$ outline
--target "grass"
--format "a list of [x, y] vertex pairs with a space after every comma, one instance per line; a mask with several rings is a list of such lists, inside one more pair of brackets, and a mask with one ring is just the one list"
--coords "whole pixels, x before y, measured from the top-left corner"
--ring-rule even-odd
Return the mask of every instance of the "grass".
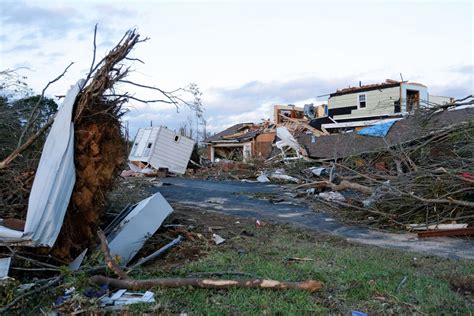
[[[158, 304], [153, 307], [145, 305], [131, 307], [135, 311], [147, 311], [152, 310], [176, 313], [185, 312], [197, 315], [247, 314], [348, 314], [352, 310], [357, 310], [372, 314], [472, 314], [474, 311], [472, 303], [450, 288], [449, 279], [450, 275], [465, 275], [474, 273], [474, 263], [467, 261], [451, 260], [365, 246], [352, 245], [336, 238], [318, 237], [297, 229], [284, 226], [266, 226], [260, 229], [252, 231], [256, 236], [243, 238], [238, 236], [219, 246], [213, 246], [209, 254], [198, 261], [189, 262], [171, 270], [160, 268], [159, 264], [147, 268], [145, 272], [136, 277], [143, 278], [168, 276], [172, 273], [177, 276], [185, 276], [190, 273], [220, 271], [238, 271], [256, 274], [260, 277], [278, 280], [297, 281], [309, 279], [322, 280], [326, 284], [323, 291], [313, 294], [295, 290], [279, 291], [244, 289], [218, 290], [194, 289], [154, 289]], [[309, 257], [315, 261], [297, 261], [291, 262], [285, 259], [290, 257]], [[400, 285], [405, 276], [407, 281]]]
[[[474, 261], [452, 260], [443, 258], [349, 243], [339, 238], [320, 235], [290, 226], [268, 224], [259, 229], [255, 229], [253, 220], [237, 218], [214, 213], [191, 210], [172, 215], [176, 219], [186, 219], [193, 223], [195, 231], [206, 237], [210, 236], [209, 227], [221, 226], [217, 233], [227, 239], [222, 245], [215, 245], [205, 240], [185, 241], [167, 254], [130, 276], [137, 279], [160, 277], [186, 277], [192, 273], [226, 271], [250, 273], [259, 277], [277, 280], [300, 281], [311, 279], [323, 281], [325, 285], [324, 290], [314, 293], [292, 290], [273, 291], [269, 290], [243, 289], [215, 290], [183, 288], [175, 289], [154, 288], [156, 303], [131, 305], [128, 309], [131, 313], [174, 314], [185, 312], [191, 315], [245, 315], [278, 314], [289, 315], [312, 314], [328, 314], [349, 315], [353, 309], [370, 314], [421, 314], [474, 315], [474, 303], [471, 296], [465, 296], [450, 285], [450, 280], [453, 276], [474, 275]], [[20, 314], [36, 314], [51, 310], [51, 304], [62, 290], [52, 290], [33, 297], [13, 312]], [[88, 276], [79, 274], [68, 278], [62, 288], [75, 286], [79, 294], [89, 286]], [[90, 302], [81, 301], [81, 306], [91, 312], [98, 311]], [[287, 259], [297, 257], [314, 259], [311, 261], [291, 261]], [[238, 278], [234, 274], [220, 278]], [[243, 229], [247, 232], [246, 237], [240, 233]]]

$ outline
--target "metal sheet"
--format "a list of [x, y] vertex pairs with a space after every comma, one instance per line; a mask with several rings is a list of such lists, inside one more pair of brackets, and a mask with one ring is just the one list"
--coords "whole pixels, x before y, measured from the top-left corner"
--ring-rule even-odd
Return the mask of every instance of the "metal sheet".
[[158, 229], [164, 220], [174, 210], [160, 193], [155, 194], [139, 203], [133, 209], [107, 237], [111, 254], [120, 258], [120, 265], [126, 265], [134, 257], [143, 246], [147, 239], [151, 237]]
[[72, 112], [75, 100], [85, 82], [82, 78], [69, 90], [60, 108], [57, 113], [45, 143], [30, 194], [24, 232], [20, 238], [18, 232], [1, 228], [0, 233], [0, 240], [4, 243], [12, 243], [19, 242], [28, 246], [52, 246], [56, 240], [62, 226], [65, 214], [75, 182], [74, 151], [74, 130], [72, 122]]

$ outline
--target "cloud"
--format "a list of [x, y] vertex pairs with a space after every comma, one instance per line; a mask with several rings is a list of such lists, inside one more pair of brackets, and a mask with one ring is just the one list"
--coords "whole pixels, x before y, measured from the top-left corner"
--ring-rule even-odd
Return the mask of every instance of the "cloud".
[[72, 31], [82, 24], [83, 17], [77, 10], [71, 7], [59, 6], [52, 8], [47, 8], [29, 5], [23, 2], [10, 2], [2, 7], [2, 25], [18, 26], [22, 27], [27, 36], [34, 36], [34, 34], [38, 34], [42, 37], [57, 38], [57, 36], [63, 36]]
[[214, 132], [236, 123], [244, 121], [249, 121], [258, 122], [262, 119], [271, 118], [273, 111], [273, 105], [278, 104], [295, 104], [302, 105], [309, 102], [318, 103], [317, 96], [326, 94], [334, 91], [338, 88], [347, 85], [348, 79], [339, 79], [329, 80], [312, 76], [314, 77], [304, 77], [281, 81], [252, 81], [235, 88], [213, 88], [209, 90], [210, 97], [210, 101], [206, 103], [206, 93], [203, 97], [204, 103], [206, 110], [205, 114], [208, 119], [209, 125], [209, 130]]
[[[348, 79], [328, 80], [316, 77], [309, 77], [305, 76], [282, 81], [251, 81], [233, 88], [225, 87], [219, 88], [215, 87], [205, 90], [202, 99], [205, 110], [204, 115], [207, 122], [207, 131], [214, 133], [239, 122], [260, 122], [273, 116], [273, 104], [291, 104], [302, 105], [306, 103], [318, 103], [316, 96], [333, 92], [336, 88], [347, 85]], [[189, 119], [194, 120], [194, 112], [183, 106], [177, 114], [175, 109], [169, 107], [165, 108], [159, 106], [136, 104], [125, 117], [129, 122], [131, 136], [140, 127], [149, 126], [151, 120], [155, 124], [167, 126], [172, 129], [176, 129]]]
[[38, 44], [40, 43], [31, 42], [33, 43], [25, 44], [27, 43], [23, 43], [16, 45], [15, 45], [6, 49], [2, 50], [2, 53], [12, 53], [20, 51], [28, 51], [37, 50], [41, 48], [42, 47]]
[[456, 65], [458, 66], [453, 66], [449, 67], [449, 70], [452, 72], [461, 73], [459, 74], [464, 74], [468, 75], [472, 77], [474, 73], [474, 65]]

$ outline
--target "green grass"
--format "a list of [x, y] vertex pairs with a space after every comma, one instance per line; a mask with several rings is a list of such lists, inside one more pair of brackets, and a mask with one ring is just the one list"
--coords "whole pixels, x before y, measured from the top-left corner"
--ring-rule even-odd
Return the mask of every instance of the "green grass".
[[[474, 311], [473, 301], [468, 300], [451, 288], [449, 278], [455, 275], [474, 275], [474, 261], [455, 260], [347, 243], [339, 238], [315, 235], [302, 230], [285, 226], [268, 225], [258, 229], [246, 227], [245, 231], [255, 233], [254, 237], [228, 236], [226, 242], [220, 245], [203, 246], [204, 252], [199, 261], [187, 261], [164, 266], [161, 259], [130, 276], [137, 279], [160, 277], [185, 277], [192, 273], [229, 271], [250, 273], [263, 278], [288, 281], [321, 280], [325, 285], [324, 289], [315, 293], [292, 290], [235, 289], [217, 290], [182, 288], [176, 289], [153, 289], [157, 303], [130, 305], [130, 313], [174, 314], [184, 312], [192, 315], [252, 315], [273, 314], [290, 315], [313, 314], [332, 314], [349, 315], [351, 310], [358, 310], [372, 315], [377, 314], [391, 315], [410, 314], [473, 315]], [[41, 310], [48, 311], [59, 291], [47, 291], [33, 297], [20, 308], [11, 312], [21, 314], [39, 314]], [[89, 285], [87, 275], [66, 276], [66, 287], [75, 286], [79, 293]], [[287, 261], [289, 257], [306, 257], [314, 261]], [[196, 247], [200, 242], [184, 241], [182, 247]], [[176, 254], [182, 253], [183, 249], [176, 248]], [[93, 306], [89, 306], [88, 311], [98, 310]], [[398, 286], [405, 276], [407, 282]], [[237, 278], [229, 276], [224, 278]]]
[[[186, 312], [197, 315], [248, 314], [348, 314], [352, 309], [372, 314], [411, 314], [415, 313], [440, 314], [474, 314], [473, 304], [450, 288], [448, 279], [450, 275], [474, 274], [474, 263], [469, 261], [451, 260], [371, 247], [348, 244], [340, 239], [324, 237], [318, 238], [297, 229], [278, 226], [267, 226], [262, 229], [254, 230], [255, 237], [245, 238], [236, 237], [219, 246], [213, 246], [209, 254], [198, 261], [190, 262], [170, 271], [161, 269], [158, 262], [137, 277], [142, 278], [168, 276], [185, 276], [192, 272], [237, 271], [256, 274], [260, 277], [278, 280], [299, 281], [310, 279], [321, 280], [326, 284], [322, 291], [313, 294], [294, 290], [278, 291], [247, 289], [215, 290], [197, 289], [154, 289], [157, 305], [153, 307], [143, 305], [131, 307], [133, 311], [157, 310], [171, 312]], [[310, 257], [315, 261], [297, 262], [287, 262], [287, 257]], [[397, 287], [406, 275], [407, 279], [397, 292]], [[413, 257], [417, 257], [415, 265]]]

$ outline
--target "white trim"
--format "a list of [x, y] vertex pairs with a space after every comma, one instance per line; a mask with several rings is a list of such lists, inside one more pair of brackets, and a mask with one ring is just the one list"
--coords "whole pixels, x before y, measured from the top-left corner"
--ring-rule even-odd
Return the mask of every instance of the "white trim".
[[366, 126], [370, 126], [378, 123], [382, 123], [392, 121], [397, 121], [402, 119], [404, 118], [392, 118], [388, 119], [378, 119], [374, 120], [358, 121], [352, 122], [334, 123], [322, 124], [322, 127], [327, 128], [325, 129], [338, 128], [357, 127]]

